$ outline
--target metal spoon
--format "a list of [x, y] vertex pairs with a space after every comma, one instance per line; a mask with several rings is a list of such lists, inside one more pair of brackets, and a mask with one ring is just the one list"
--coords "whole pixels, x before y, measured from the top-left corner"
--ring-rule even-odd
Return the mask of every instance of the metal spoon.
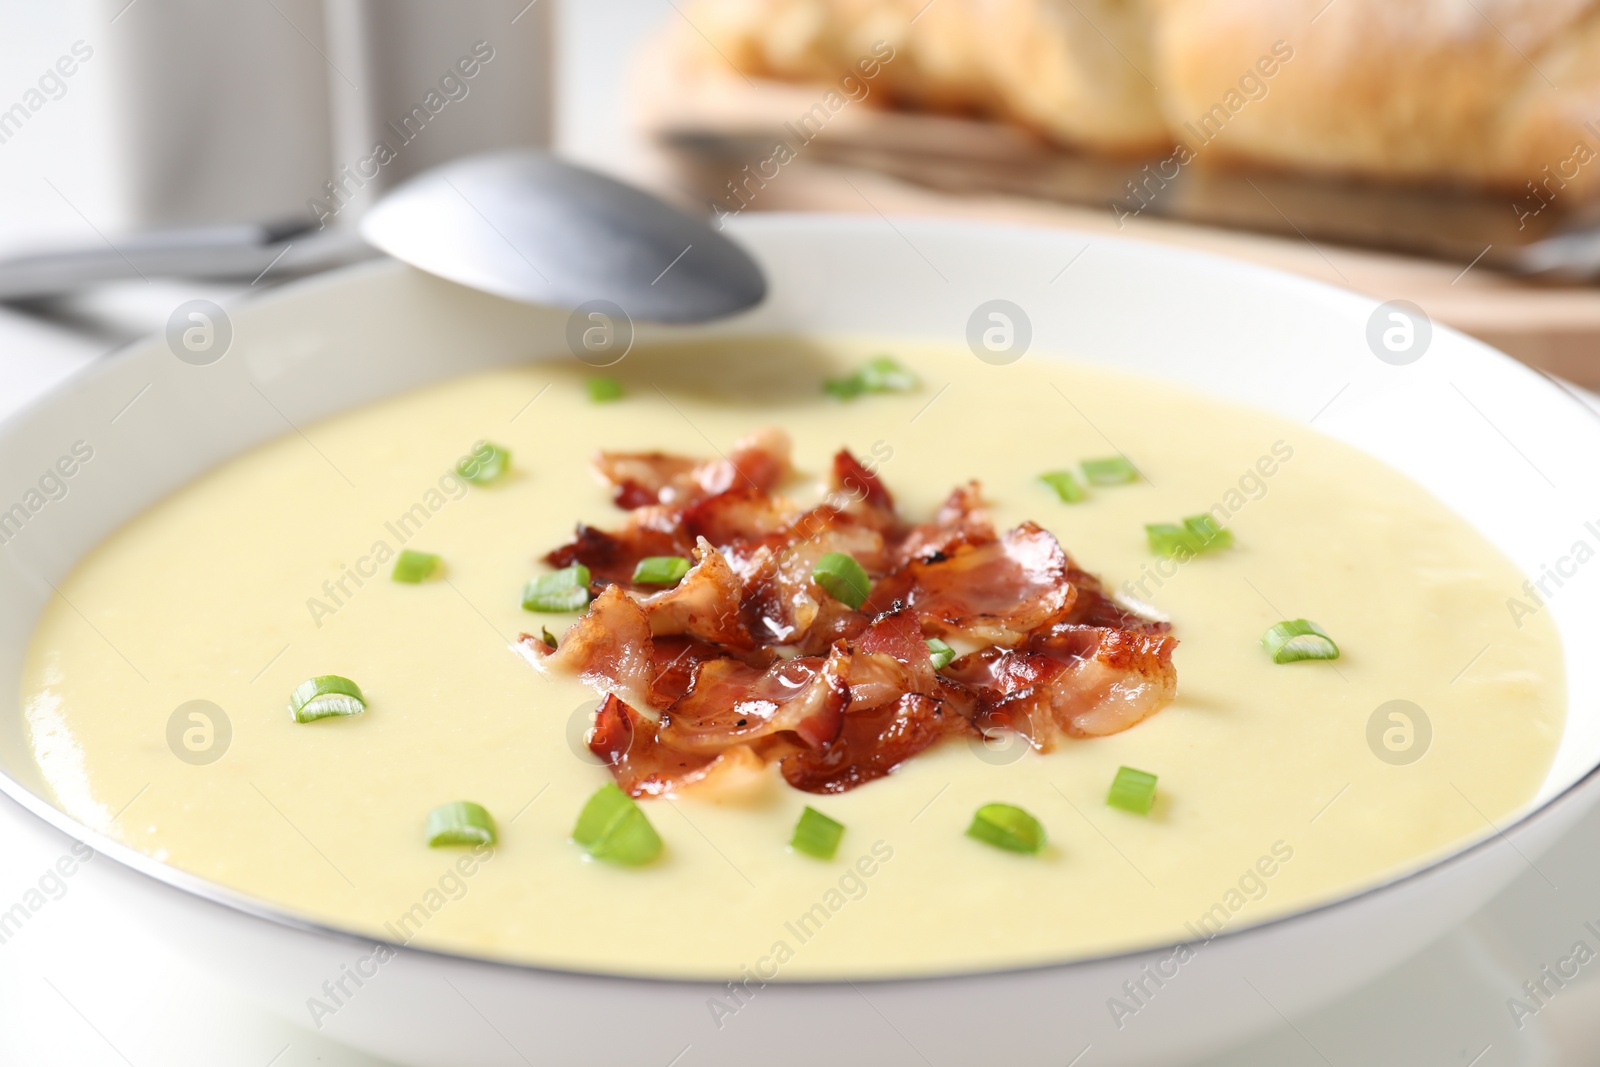
[[[464, 158], [418, 174], [387, 194], [363, 216], [358, 230], [367, 243], [419, 268], [461, 284], [521, 302], [572, 307], [598, 299], [614, 302], [633, 319], [695, 323], [731, 315], [761, 302], [767, 285], [757, 263], [737, 245], [706, 224], [637, 189], [543, 153], [518, 151]], [[342, 227], [314, 234], [306, 222], [277, 227], [242, 225], [161, 231], [0, 261], [0, 301], [38, 299], [120, 279], [163, 277], [249, 280], [315, 272], [371, 255], [371, 250]]]
[[574, 307], [596, 299], [614, 302], [632, 318], [664, 322], [699, 322], [728, 316], [760, 303], [767, 285], [758, 264], [741, 248], [708, 225], [635, 188], [544, 153], [519, 151], [464, 158], [429, 170], [397, 186], [361, 218], [360, 231], [365, 240], [399, 260], [463, 285], [526, 303]]

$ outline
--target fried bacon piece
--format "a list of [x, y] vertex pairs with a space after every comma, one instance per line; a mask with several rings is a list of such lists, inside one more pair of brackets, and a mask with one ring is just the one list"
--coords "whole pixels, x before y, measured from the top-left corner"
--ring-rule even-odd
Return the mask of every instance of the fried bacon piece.
[[902, 524], [896, 512], [892, 496], [875, 473], [864, 465], [847, 449], [842, 449], [834, 456], [829, 502], [859, 522], [885, 535], [897, 534]]
[[[715, 645], [684, 636], [657, 636], [652, 639], [652, 667], [653, 677], [649, 690], [648, 706], [657, 709], [668, 707], [687, 693], [693, 682], [695, 672], [702, 663], [727, 657], [728, 653]], [[767, 655], [761, 666], [769, 665], [778, 658], [767, 650], [760, 650]]]
[[1008, 728], [1024, 735], [1040, 751], [1050, 750], [1061, 735], [1080, 737], [1101, 736], [1122, 731], [1166, 706], [1176, 693], [1176, 674], [1170, 659], [1177, 640], [1168, 636], [1115, 629], [1061, 624], [1030, 636], [1026, 647], [1018, 649], [992, 647], [957, 659], [944, 672], [946, 677], [971, 689], [978, 697], [977, 725], [985, 732]]
[[719, 792], [742, 788], [766, 778], [766, 762], [747, 746], [735, 744], [715, 754], [693, 753], [676, 749], [660, 740], [656, 723], [610, 693], [599, 707], [587, 741], [589, 749], [610, 767], [620, 788], [634, 797], [665, 795], [692, 790], [699, 792], [715, 789]]
[[758, 542], [744, 560], [746, 579], [745, 624], [749, 632], [761, 643], [792, 646], [806, 654], [818, 654], [842, 637], [851, 636], [865, 628], [871, 617], [848, 607], [824, 591], [812, 577], [822, 556], [836, 551], [852, 557], [870, 573], [881, 572], [886, 551], [881, 533], [830, 507], [822, 506], [804, 513], [777, 534]]
[[737, 485], [724, 492], [703, 499], [684, 508], [679, 519], [682, 531], [693, 538], [705, 538], [715, 545], [725, 546], [762, 539], [778, 533], [792, 522], [793, 509], [764, 491], [745, 485]]
[[939, 681], [920, 625], [914, 613], [904, 608], [878, 616], [855, 642], [848, 671], [851, 699], [849, 708], [851, 715], [883, 706], [910, 692], [932, 696], [940, 691]]
[[662, 713], [659, 732], [663, 740], [677, 748], [695, 752], [717, 752], [731, 744], [752, 743], [781, 732], [790, 733], [811, 748], [825, 747], [838, 735], [850, 696], [846, 675], [849, 657], [837, 650], [828, 657], [799, 657], [760, 670], [735, 659], [719, 659], [699, 664], [687, 693]]
[[1105, 736], [1125, 730], [1165, 707], [1176, 696], [1176, 671], [1170, 659], [1178, 641], [1170, 636], [1104, 627], [1061, 625], [1030, 635], [1029, 648], [1069, 663], [1063, 679], [1052, 687], [1052, 710], [1058, 725], [1071, 737]]
[[868, 507], [893, 515], [894, 509], [892, 496], [875, 474], [860, 463], [848, 449], [841, 449], [835, 456], [833, 462], [833, 488]]
[[979, 484], [975, 481], [956, 488], [941, 506], [933, 521], [913, 527], [896, 548], [896, 562], [927, 561], [946, 555], [960, 544], [980, 545], [996, 540], [997, 534], [982, 502]]
[[653, 635], [684, 635], [742, 651], [755, 648], [755, 644], [741, 621], [742, 583], [720, 551], [702, 536], [694, 550], [695, 564], [675, 587], [643, 597], [642, 602]]
[[[956, 488], [929, 523], [905, 524], [878, 475], [844, 449], [833, 457], [829, 497], [804, 510], [771, 492], [789, 473], [789, 442], [780, 430], [746, 437], [727, 458], [703, 462], [661, 454], [602, 454], [596, 464], [630, 514], [616, 533], [579, 525], [575, 540], [545, 557], [553, 566], [587, 565], [599, 595], [555, 647], [525, 636], [518, 646], [540, 670], [569, 672], [606, 695], [589, 743], [631, 795], [648, 796], [762, 780], [774, 760], [791, 786], [810, 792], [842, 792], [877, 778], [945, 738], [1014, 730], [1045, 751], [1067, 737], [1094, 737], [1125, 730], [1171, 702], [1177, 689], [1169, 624], [1144, 617], [1113, 598], [1097, 578], [1077, 567], [1051, 534], [1031, 522], [997, 534], [975, 482]], [[863, 567], [872, 585], [867, 601], [855, 610], [825, 591], [813, 578], [819, 559], [832, 551], [847, 554]], [[635, 586], [631, 577], [640, 558], [665, 555], [692, 556], [695, 564], [673, 589]], [[937, 635], [967, 653], [937, 671], [926, 639]]]
[[868, 606], [881, 609], [900, 601], [917, 613], [925, 630], [936, 635], [959, 636], [976, 642], [1010, 647], [1021, 643], [1031, 631], [1063, 619], [1072, 607], [1077, 592], [1069, 579], [1067, 556], [1053, 536], [1033, 523], [1025, 523], [995, 540], [977, 544], [964, 542], [930, 558], [910, 562], [875, 588]]
[[573, 541], [546, 554], [544, 561], [553, 567], [563, 568], [579, 562], [589, 569], [593, 578], [604, 584], [629, 584], [638, 562], [644, 558], [658, 556], [687, 556], [692, 543], [675, 530], [656, 529], [641, 523], [630, 522], [626, 528], [615, 535], [580, 523]]
[[765, 428], [740, 439], [726, 457], [707, 461], [697, 461], [660, 452], [637, 453], [600, 453], [593, 462], [597, 474], [615, 488], [614, 501], [618, 506], [629, 510], [653, 504], [683, 505], [742, 485], [762, 493], [776, 487], [790, 472], [790, 440], [780, 428]]
[[1102, 582], [1096, 577], [1082, 570], [1068, 558], [1068, 579], [1076, 591], [1076, 597], [1072, 607], [1062, 621], [1070, 625], [1116, 629], [1155, 635], [1170, 633], [1171, 623], [1147, 618], [1127, 608], [1106, 593]]
[[780, 762], [780, 772], [791, 786], [810, 793], [841, 793], [890, 773], [896, 766], [949, 736], [976, 735], [971, 722], [938, 699], [915, 693], [905, 693], [892, 703], [867, 712], [847, 714], [841, 733], [832, 745], [821, 751], [792, 753]]
[[649, 621], [639, 604], [615, 585], [607, 587], [590, 605], [586, 613], [564, 633], [554, 651], [541, 640], [524, 635], [517, 647], [537, 670], [552, 674], [574, 674], [596, 691], [617, 695], [627, 701], [645, 707], [654, 677], [653, 650]]

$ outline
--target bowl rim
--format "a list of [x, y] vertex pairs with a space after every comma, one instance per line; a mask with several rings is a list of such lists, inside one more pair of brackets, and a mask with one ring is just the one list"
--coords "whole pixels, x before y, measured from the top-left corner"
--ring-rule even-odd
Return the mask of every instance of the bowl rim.
[[[508, 970], [531, 976], [721, 990], [725, 980], [593, 970], [534, 963], [389, 940], [299, 915], [289, 909], [168, 864], [85, 825], [13, 777], [0, 764], [0, 795], [59, 833], [83, 843], [135, 875], [247, 918], [323, 939], [414, 954], [452, 964]], [[877, 987], [1037, 975], [1134, 962], [1182, 947], [1229, 943], [1356, 907], [1398, 888], [1443, 874], [1505, 843], [1521, 855], [1512, 839], [1600, 787], [1599, 761], [1564, 788], [1500, 826], [1488, 819], [1491, 833], [1346, 895], [1191, 941], [1166, 941], [1057, 961], [918, 974], [763, 980], [763, 989], [834, 990], [865, 984]], [[1018, 223], [905, 214], [897, 220], [964, 233], [1043, 239], [1082, 239], [1137, 247], [1165, 256], [1304, 287], [1324, 296], [1382, 303], [1364, 294], [1254, 262], [1146, 238]], [[398, 260], [382, 256], [294, 280], [239, 302], [250, 308], [291, 301], [362, 278], [416, 271]], [[131, 341], [83, 365], [0, 420], [0, 437], [25, 418], [89, 384], [110, 365], [131, 359], [160, 335], [150, 334]], [[856, 213], [773, 211], [734, 218], [734, 229], [780, 233], [829, 225], [864, 228], [872, 221]], [[1432, 328], [1479, 348], [1505, 369], [1542, 380], [1540, 384], [1587, 408], [1565, 383], [1445, 324], [1435, 322]], [[675, 333], [705, 327], [670, 327]]]

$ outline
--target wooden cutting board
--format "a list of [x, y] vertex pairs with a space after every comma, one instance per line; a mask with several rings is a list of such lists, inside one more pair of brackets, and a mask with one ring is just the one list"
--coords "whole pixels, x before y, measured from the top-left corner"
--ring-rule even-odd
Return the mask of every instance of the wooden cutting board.
[[[722, 63], [686, 54], [680, 39], [656, 41], [642, 53], [634, 70], [633, 109], [652, 146], [643, 181], [699, 210], [815, 211], [973, 218], [1067, 228], [1167, 242], [1255, 261], [1387, 300], [1411, 300], [1435, 320], [1470, 334], [1537, 368], [1591, 388], [1600, 388], [1600, 286], [1537, 283], [1484, 268], [1313, 240], [1217, 228], [1146, 216], [1118, 220], [1107, 210], [988, 190], [984, 181], [969, 181], [970, 191], [952, 192], [958, 181], [919, 182], [895, 176], [917, 171], [906, 162], [936, 147], [939, 157], [959, 160], [968, 175], [1057, 152], [1018, 130], [986, 121], [902, 113], [850, 102], [785, 161], [765, 168], [777, 176], [756, 185], [745, 167], [771, 158], [776, 139], [799, 145], [792, 123], [812, 109], [825, 89], [747, 79]], [[745, 189], [743, 206], [732, 190], [737, 183]]]

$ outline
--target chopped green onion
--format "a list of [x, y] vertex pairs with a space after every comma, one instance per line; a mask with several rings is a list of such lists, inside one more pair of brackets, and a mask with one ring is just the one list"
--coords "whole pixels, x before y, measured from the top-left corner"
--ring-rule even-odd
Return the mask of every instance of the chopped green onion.
[[1274, 663], [1281, 664], [1305, 660], [1331, 660], [1340, 658], [1340, 651], [1330, 635], [1315, 623], [1305, 619], [1296, 619], [1275, 624], [1267, 630], [1261, 641], [1271, 656]]
[[442, 561], [440, 555], [410, 550], [402, 550], [397, 559], [391, 575], [393, 581], [410, 584], [420, 583], [433, 576]]
[[1021, 808], [1001, 803], [992, 803], [979, 808], [966, 834], [975, 839], [1006, 850], [1031, 854], [1038, 853], [1045, 845], [1045, 832], [1038, 820]]
[[1090, 484], [1100, 486], [1126, 484], [1137, 481], [1139, 477], [1137, 470], [1126, 457], [1118, 455], [1107, 458], [1083, 460], [1081, 464], [1085, 477]]
[[919, 387], [920, 381], [915, 374], [888, 356], [882, 354], [872, 359], [858, 372], [868, 392], [909, 392]]
[[597, 403], [604, 403], [619, 400], [624, 396], [624, 390], [620, 381], [613, 377], [592, 377], [586, 380], [586, 386], [590, 401]]
[[1209, 551], [1221, 548], [1230, 547], [1233, 543], [1233, 532], [1221, 527], [1208, 513], [1187, 517], [1183, 520], [1185, 529], [1189, 532], [1199, 546], [1198, 551]]
[[1150, 548], [1156, 555], [1169, 558], [1193, 553], [1192, 537], [1184, 527], [1169, 523], [1146, 524], [1145, 530]]
[[1157, 779], [1156, 775], [1122, 765], [1118, 771], [1108, 792], [1106, 803], [1110, 806], [1138, 814], [1148, 814], [1154, 803]]
[[366, 701], [358, 685], [347, 678], [332, 675], [314, 677], [303, 682], [292, 691], [289, 706], [295, 721], [303, 723], [329, 717], [358, 715], [366, 710]]
[[911, 392], [920, 387], [920, 381], [915, 374], [887, 356], [877, 356], [861, 368], [846, 377], [825, 380], [823, 390], [841, 400], [848, 400], [867, 393]]
[[1233, 542], [1232, 532], [1218, 525], [1210, 515], [1202, 514], [1185, 518], [1181, 525], [1169, 523], [1146, 524], [1145, 529], [1150, 547], [1156, 554], [1165, 557], [1191, 556], [1231, 546]]
[[687, 558], [675, 556], [660, 556], [641, 559], [636, 566], [632, 579], [633, 583], [663, 586], [674, 586], [687, 574], [691, 567], [691, 562]]
[[847, 377], [827, 380], [823, 384], [824, 391], [840, 400], [849, 400], [861, 395], [865, 390], [865, 386], [859, 374], [853, 374]]
[[556, 638], [547, 627], [541, 627], [541, 638], [545, 644], [551, 648], [557, 648], [558, 642]]
[[459, 476], [476, 485], [485, 486], [498, 480], [510, 469], [510, 452], [501, 446], [488, 442], [481, 442], [475, 449], [471, 456], [459, 463], [456, 469]]
[[589, 603], [590, 597], [588, 586], [591, 579], [589, 569], [582, 564], [574, 564], [560, 570], [531, 579], [527, 584], [523, 593], [522, 606], [524, 610], [547, 613], [577, 612], [581, 610]]
[[956, 652], [951, 646], [937, 638], [927, 638], [925, 643], [930, 653], [934, 670], [941, 670], [956, 658]]
[[1053, 488], [1062, 503], [1076, 503], [1087, 499], [1087, 494], [1070, 471], [1052, 471], [1040, 475], [1040, 480]]
[[662, 841], [634, 800], [613, 782], [601, 787], [585, 804], [572, 834], [573, 839], [597, 859], [627, 865], [643, 865], [656, 858], [662, 850]]
[[495, 844], [497, 837], [493, 819], [481, 805], [468, 801], [460, 801], [442, 805], [429, 812], [426, 822], [426, 838], [429, 847], [460, 845]]
[[820, 558], [813, 572], [813, 579], [833, 597], [853, 609], [859, 609], [866, 599], [870, 590], [870, 580], [865, 570], [855, 559], [845, 553], [831, 552]]
[[845, 829], [844, 825], [806, 805], [792, 835], [790, 845], [795, 850], [817, 858], [827, 860], [833, 858]]

